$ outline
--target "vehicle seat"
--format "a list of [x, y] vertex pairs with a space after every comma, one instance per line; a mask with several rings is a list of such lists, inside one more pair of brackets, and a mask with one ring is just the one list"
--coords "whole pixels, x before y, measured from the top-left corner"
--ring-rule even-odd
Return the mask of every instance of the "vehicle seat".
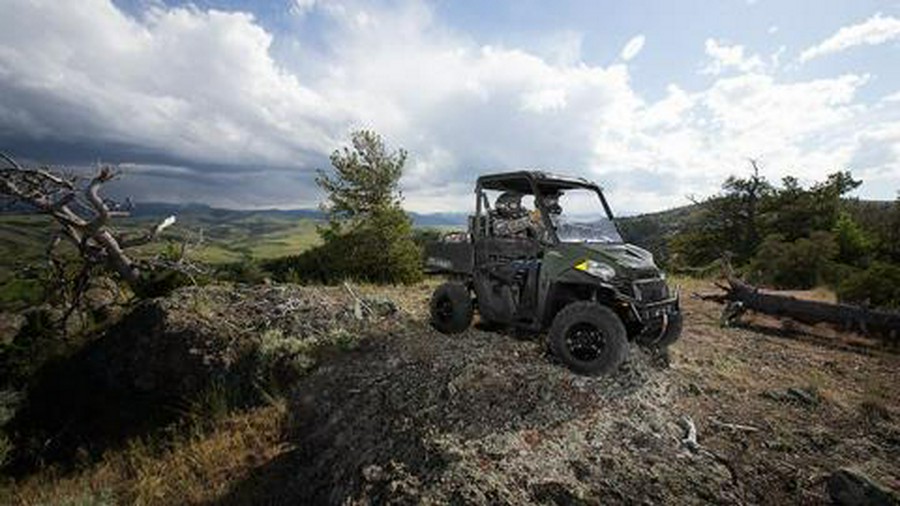
[[522, 205], [522, 194], [508, 191], [497, 197], [493, 211], [495, 217], [507, 220], [517, 219], [526, 216], [527, 212]]

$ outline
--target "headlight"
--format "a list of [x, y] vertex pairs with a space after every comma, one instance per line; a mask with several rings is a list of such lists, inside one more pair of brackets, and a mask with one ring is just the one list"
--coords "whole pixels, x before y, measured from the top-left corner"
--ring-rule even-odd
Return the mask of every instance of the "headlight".
[[602, 280], [607, 281], [615, 277], [616, 273], [614, 269], [609, 264], [588, 259], [579, 263], [574, 266], [575, 269], [585, 272]]

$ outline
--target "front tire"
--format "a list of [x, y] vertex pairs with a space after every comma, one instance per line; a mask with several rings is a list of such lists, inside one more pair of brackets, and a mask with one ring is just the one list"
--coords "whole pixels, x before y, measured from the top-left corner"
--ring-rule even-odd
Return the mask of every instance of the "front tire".
[[623, 363], [627, 356], [628, 350], [627, 333], [622, 321], [611, 309], [598, 303], [590, 301], [573, 302], [561, 310], [554, 319], [549, 334], [549, 345], [552, 353], [571, 370], [577, 373], [587, 375], [601, 375], [613, 372]]
[[473, 308], [472, 299], [468, 289], [460, 283], [449, 282], [441, 285], [433, 293], [430, 304], [431, 322], [433, 327], [440, 332], [447, 334], [456, 334], [465, 331], [471, 324], [473, 317]]

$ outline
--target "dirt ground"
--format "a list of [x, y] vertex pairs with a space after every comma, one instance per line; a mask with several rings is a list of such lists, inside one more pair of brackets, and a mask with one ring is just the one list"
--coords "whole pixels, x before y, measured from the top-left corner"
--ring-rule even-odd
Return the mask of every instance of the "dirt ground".
[[[117, 450], [73, 474], [41, 473], [12, 485], [7, 494], [14, 503], [39, 503], [257, 504], [828, 504], [827, 476], [847, 467], [894, 491], [900, 490], [900, 354], [879, 349], [872, 341], [822, 327], [804, 327], [749, 314], [741, 328], [721, 328], [719, 304], [690, 297], [692, 293], [713, 291], [709, 282], [679, 278], [686, 317], [683, 337], [664, 358], [632, 346], [628, 362], [612, 377], [591, 378], [574, 375], [547, 355], [540, 337], [474, 327], [457, 337], [438, 334], [427, 323], [428, 300], [436, 280], [413, 287], [355, 287], [365, 300], [390, 299], [398, 311], [371, 324], [358, 343], [324, 357], [278, 405], [235, 415], [214, 431], [191, 438], [164, 451]], [[312, 319], [291, 311], [288, 319], [267, 321], [267, 326], [291, 323], [278, 336], [301, 335]], [[337, 308], [353, 306], [346, 289], [308, 289]], [[215, 296], [200, 307], [213, 315]], [[100, 497], [99, 501], [69, 501], [65, 497]], [[697, 443], [685, 441], [693, 425]], [[274, 295], [278, 290], [266, 288], [259, 293]], [[253, 315], [240, 316], [249, 325]]]
[[[671, 348], [667, 367], [660, 359], [633, 346], [628, 363], [612, 378], [577, 377], [547, 357], [540, 339], [473, 328], [459, 336], [442, 336], [424, 325], [429, 286], [390, 293], [413, 322], [407, 327], [341, 356], [300, 383], [290, 401], [290, 451], [256, 471], [222, 500], [227, 503], [319, 503], [596, 504], [721, 503], [748, 504], [829, 503], [826, 476], [842, 468], [855, 469], [892, 490], [900, 489], [900, 388], [897, 374], [900, 357], [868, 347], [829, 346], [830, 335], [793, 334], [750, 318], [751, 328], [720, 328], [720, 305], [691, 298], [689, 293], [712, 288], [705, 282], [682, 280], [687, 325], [681, 341]], [[698, 446], [683, 442], [692, 423], [696, 429]]]

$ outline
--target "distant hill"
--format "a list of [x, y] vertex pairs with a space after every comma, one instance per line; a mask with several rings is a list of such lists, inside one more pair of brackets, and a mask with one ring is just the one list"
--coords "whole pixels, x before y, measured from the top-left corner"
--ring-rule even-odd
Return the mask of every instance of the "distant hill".
[[204, 204], [193, 203], [179, 204], [148, 202], [139, 202], [134, 204], [131, 213], [132, 217], [139, 218], [146, 218], [163, 217], [168, 215], [200, 217], [209, 217], [217, 219], [242, 218], [253, 215], [260, 216], [291, 217], [311, 219], [324, 219], [324, 213], [317, 209], [291, 209], [287, 210], [277, 209], [243, 210], [212, 207]]
[[[218, 220], [227, 219], [241, 219], [250, 216], [321, 220], [325, 220], [325, 213], [318, 209], [279, 209], [237, 210], [217, 208], [202, 204], [175, 204], [148, 202], [135, 203], [131, 216], [138, 218], [151, 218], [168, 216], [173, 214], [180, 217], [188, 217], [200, 219], [210, 218]], [[408, 212], [415, 226], [422, 227], [436, 226], [441, 227], [465, 226], [467, 214], [463, 213], [424, 213]]]
[[[134, 203], [130, 218], [118, 220], [119, 226], [126, 230], [143, 230], [159, 219], [172, 214], [177, 216], [177, 224], [166, 232], [165, 237], [174, 241], [203, 241], [193, 252], [197, 259], [212, 263], [235, 262], [247, 257], [261, 259], [296, 254], [320, 241], [315, 227], [325, 219], [325, 214], [319, 209], [289, 209], [237, 210], [216, 208], [201, 204], [173, 204], [153, 202]], [[0, 213], [0, 281], [16, 269], [15, 265], [40, 261], [45, 254], [45, 247], [52, 233], [46, 217], [26, 214], [18, 208], [11, 212]], [[667, 242], [672, 236], [690, 226], [703, 207], [695, 204], [662, 211], [618, 218], [617, 222], [625, 240], [650, 250], [662, 264], [668, 259]], [[864, 228], [878, 223], [891, 208], [891, 201], [848, 200], [847, 208]], [[415, 227], [465, 228], [468, 213], [420, 213], [410, 212]], [[159, 246], [147, 247], [150, 253]]]
[[[325, 220], [325, 214], [319, 209], [290, 209], [238, 210], [217, 208], [201, 204], [176, 204], [152, 202], [139, 202], [132, 204], [130, 217], [115, 219], [117, 228], [127, 233], [139, 234], [164, 217], [177, 215], [176, 225], [166, 230], [161, 241], [141, 248], [137, 255], [154, 255], [169, 242], [190, 244], [189, 258], [207, 263], [214, 264], [237, 262], [247, 258], [268, 259], [299, 253], [321, 241], [316, 228]], [[6, 284], [27, 266], [39, 265], [44, 261], [47, 245], [56, 227], [48, 217], [34, 213], [28, 207], [14, 206], [0, 213], [0, 290], [9, 291]], [[460, 213], [409, 213], [416, 227], [461, 228], [465, 226], [467, 215]]]

